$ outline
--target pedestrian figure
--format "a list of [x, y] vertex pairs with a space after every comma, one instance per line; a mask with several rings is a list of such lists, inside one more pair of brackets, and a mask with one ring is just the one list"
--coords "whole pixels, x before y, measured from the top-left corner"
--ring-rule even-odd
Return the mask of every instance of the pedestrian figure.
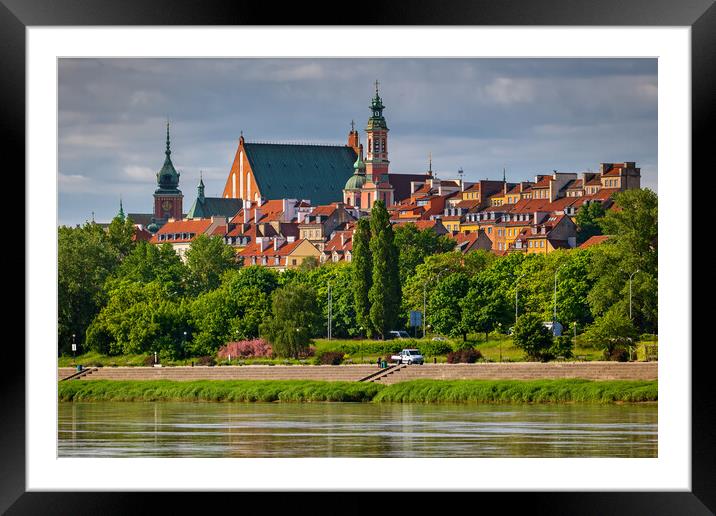
[[378, 357], [377, 361], [377, 365], [380, 367], [382, 367], [382, 357]]

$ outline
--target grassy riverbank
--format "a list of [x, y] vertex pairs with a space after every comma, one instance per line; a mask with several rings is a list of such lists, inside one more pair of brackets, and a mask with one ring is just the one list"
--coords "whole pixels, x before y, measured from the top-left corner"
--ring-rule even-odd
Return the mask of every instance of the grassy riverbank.
[[369, 402], [428, 403], [563, 403], [576, 402], [597, 403], [658, 401], [658, 381], [595, 381], [572, 379], [531, 381], [483, 380], [416, 380], [387, 386], [369, 383], [290, 380], [284, 381], [229, 381], [217, 380], [187, 381], [74, 381], [58, 382], [59, 401], [222, 401], [245, 402]]

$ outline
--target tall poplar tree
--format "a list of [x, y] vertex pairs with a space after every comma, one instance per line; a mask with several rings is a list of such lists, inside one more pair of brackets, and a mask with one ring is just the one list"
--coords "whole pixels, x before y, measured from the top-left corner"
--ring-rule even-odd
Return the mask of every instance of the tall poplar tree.
[[373, 327], [383, 338], [388, 331], [395, 329], [401, 304], [401, 288], [398, 262], [399, 256], [398, 251], [394, 243], [394, 234], [385, 205], [382, 201], [376, 201], [371, 211], [370, 224], [371, 233], [370, 248], [373, 262], [372, 275], [372, 284], [368, 294], [370, 305], [370, 318]]
[[358, 325], [364, 328], [367, 335], [371, 334], [370, 306], [368, 294], [372, 284], [372, 271], [373, 265], [370, 246], [371, 233], [370, 229], [370, 225], [367, 219], [360, 219], [357, 223], [353, 238], [352, 262], [353, 266], [353, 273], [352, 284], [354, 295], [354, 299], [356, 318]]

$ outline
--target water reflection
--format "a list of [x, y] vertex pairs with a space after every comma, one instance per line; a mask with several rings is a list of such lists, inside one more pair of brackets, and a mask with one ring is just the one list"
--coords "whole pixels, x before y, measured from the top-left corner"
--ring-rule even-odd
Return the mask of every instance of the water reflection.
[[626, 405], [437, 405], [332, 403], [288, 404], [98, 402], [93, 404], [76, 402], [59, 404], [59, 436], [58, 449], [60, 457], [610, 457], [657, 457], [657, 408], [656, 404]]

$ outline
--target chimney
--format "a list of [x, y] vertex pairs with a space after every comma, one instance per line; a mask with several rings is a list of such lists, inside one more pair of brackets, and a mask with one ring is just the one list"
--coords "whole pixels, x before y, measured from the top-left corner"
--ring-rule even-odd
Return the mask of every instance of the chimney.
[[257, 207], [255, 208], [254, 209], [254, 222], [257, 223], [262, 215], [262, 214], [261, 210]]
[[294, 242], [295, 240], [295, 236], [288, 236], [287, 238], [287, 242], [290, 243]]
[[341, 233], [340, 238], [341, 236], [341, 246], [342, 248], [345, 244], [345, 237], [344, 233]]
[[278, 238], [274, 238], [273, 241], [273, 247], [274, 251], [277, 251], [279, 247], [279, 245]]
[[243, 215], [244, 224], [248, 224], [248, 222], [249, 212], [248, 207], [245, 207], [243, 211], [244, 217]]

